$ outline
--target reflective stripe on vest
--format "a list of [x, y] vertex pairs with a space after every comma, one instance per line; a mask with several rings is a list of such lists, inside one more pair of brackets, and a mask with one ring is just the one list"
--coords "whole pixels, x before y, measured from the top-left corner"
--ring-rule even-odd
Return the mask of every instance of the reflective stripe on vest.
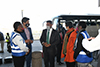
[[[11, 42], [12, 54], [14, 56], [21, 56], [25, 55], [25, 52], [21, 50], [18, 46], [19, 45], [15, 45], [12, 41], [16, 36], [21, 36], [21, 35], [15, 32], [12, 32], [11, 38]], [[23, 42], [26, 47], [26, 45], [24, 39], [23, 38]]]

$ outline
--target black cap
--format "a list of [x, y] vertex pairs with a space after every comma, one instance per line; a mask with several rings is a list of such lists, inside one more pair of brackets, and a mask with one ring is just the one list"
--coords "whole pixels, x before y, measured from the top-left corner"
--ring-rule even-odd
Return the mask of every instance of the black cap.
[[45, 22], [52, 24], [52, 21], [51, 20], [49, 20]]

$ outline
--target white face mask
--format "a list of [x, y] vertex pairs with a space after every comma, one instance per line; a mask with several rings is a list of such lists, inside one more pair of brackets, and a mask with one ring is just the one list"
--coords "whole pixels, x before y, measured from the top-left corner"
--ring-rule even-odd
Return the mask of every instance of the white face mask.
[[47, 26], [47, 30], [50, 30], [50, 26]]

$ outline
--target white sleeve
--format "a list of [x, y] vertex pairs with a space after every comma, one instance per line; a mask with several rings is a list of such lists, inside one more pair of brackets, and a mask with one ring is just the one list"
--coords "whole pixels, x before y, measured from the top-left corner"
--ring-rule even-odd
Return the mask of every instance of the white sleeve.
[[16, 45], [18, 45], [21, 50], [25, 52], [28, 52], [28, 47], [24, 46], [26, 45], [23, 45], [27, 43], [23, 43], [23, 38], [22, 37], [18, 35], [19, 36], [17, 36], [11, 41]]
[[100, 50], [100, 34], [98, 34], [96, 38], [91, 40], [91, 41], [86, 40], [88, 39], [83, 39], [82, 42], [83, 47], [87, 50], [91, 52], [98, 50]]

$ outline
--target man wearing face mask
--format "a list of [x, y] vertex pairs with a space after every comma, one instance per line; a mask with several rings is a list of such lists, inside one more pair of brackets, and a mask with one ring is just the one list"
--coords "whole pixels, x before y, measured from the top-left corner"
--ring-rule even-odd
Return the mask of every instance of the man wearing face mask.
[[55, 63], [54, 65], [55, 59], [55, 55], [56, 51], [55, 53], [56, 49], [56, 45], [59, 44], [60, 39], [59, 34], [57, 31], [52, 28], [52, 21], [50, 20], [48, 20], [46, 25], [47, 27], [47, 29], [44, 29], [40, 38], [40, 41], [43, 47], [43, 49], [44, 61], [45, 67], [55, 67]]
[[28, 26], [30, 25], [29, 22], [29, 18], [25, 17], [22, 19], [22, 23], [24, 28], [24, 32], [22, 33], [21, 34], [22, 37], [24, 38], [28, 48], [30, 49], [30, 51], [28, 55], [26, 55], [26, 67], [31, 67], [31, 63], [32, 55], [32, 45], [31, 45], [33, 42], [33, 38], [31, 30], [32, 29]]

